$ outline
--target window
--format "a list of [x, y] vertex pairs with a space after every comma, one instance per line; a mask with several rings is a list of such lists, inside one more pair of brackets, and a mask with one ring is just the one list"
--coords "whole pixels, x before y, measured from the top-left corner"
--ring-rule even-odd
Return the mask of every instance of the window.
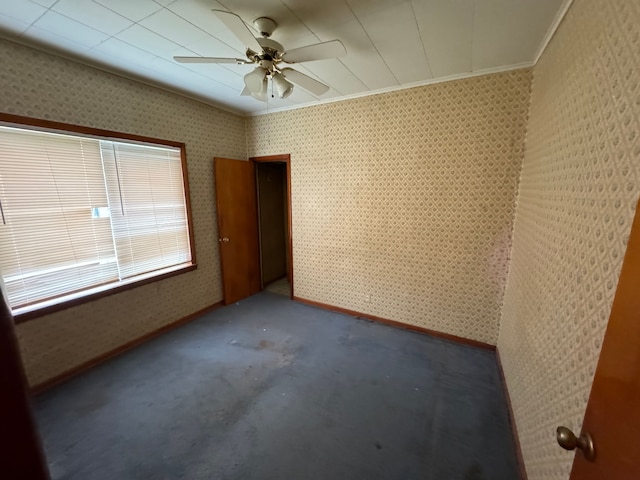
[[15, 315], [59, 304], [171, 273], [193, 266], [192, 249], [185, 181], [183, 177], [184, 147], [180, 144], [143, 142], [122, 138], [72, 133], [3, 124], [0, 130], [0, 267], [11, 307]]

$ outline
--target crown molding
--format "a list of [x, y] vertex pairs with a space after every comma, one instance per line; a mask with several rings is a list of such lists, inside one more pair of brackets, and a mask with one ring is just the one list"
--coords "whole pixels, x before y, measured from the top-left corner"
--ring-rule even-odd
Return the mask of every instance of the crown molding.
[[243, 111], [217, 103], [176, 87], [168, 85], [109, 66], [105, 65], [100, 62], [89, 60], [81, 56], [61, 51], [50, 46], [39, 42], [27, 41], [19, 37], [7, 35], [0, 31], [0, 38], [12, 42], [72, 61], [114, 75], [190, 99], [232, 114], [247, 118], [281, 112], [344, 101], [413, 88], [493, 74], [534, 67], [539, 61], [572, 4], [574, 0], [564, 0], [537, 51], [533, 61], [463, 73], [416, 82], [379, 89], [294, 105], [270, 109], [266, 111], [250, 112]]
[[536, 65], [547, 47], [568, 11], [574, 0], [564, 0], [564, 2], [561, 6], [557, 13], [555, 18], [542, 41], [535, 57], [534, 65]]
[[301, 104], [290, 106], [275, 108], [268, 111], [256, 112], [243, 115], [249, 117], [264, 115], [314, 106], [333, 103], [392, 92], [435, 84], [500, 73], [533, 67], [535, 62], [524, 62], [511, 65], [480, 70], [476, 71], [429, 79], [423, 81], [400, 85], [364, 92]]
[[314, 106], [369, 96], [428, 85], [464, 79], [479, 76], [487, 75], [525, 68], [535, 67], [555, 34], [566, 15], [574, 0], [564, 0], [557, 13], [551, 25], [547, 31], [536, 53], [533, 61], [493, 68], [432, 79], [415, 83], [396, 86], [329, 99], [306, 103], [293, 106], [281, 107], [260, 112], [248, 113], [244, 114], [245, 117], [253, 117]]

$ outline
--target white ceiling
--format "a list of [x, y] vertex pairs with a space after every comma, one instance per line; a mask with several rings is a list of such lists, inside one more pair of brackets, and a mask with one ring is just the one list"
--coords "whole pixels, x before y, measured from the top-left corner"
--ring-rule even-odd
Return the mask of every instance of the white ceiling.
[[[419, 85], [449, 78], [532, 65], [562, 16], [571, 0], [179, 0], [0, 0], [0, 36], [57, 52], [93, 65], [175, 91], [237, 113], [248, 115]], [[348, 54], [342, 58], [296, 64], [294, 68], [331, 86], [326, 94], [316, 97], [297, 86], [287, 99], [270, 98], [267, 104], [241, 94], [244, 76], [254, 65], [177, 64], [172, 56], [207, 56], [244, 58], [244, 47], [212, 13], [211, 9], [229, 10], [239, 15], [253, 29], [252, 20], [260, 16], [272, 17], [279, 25], [272, 37], [289, 49], [338, 38], [344, 43]]]

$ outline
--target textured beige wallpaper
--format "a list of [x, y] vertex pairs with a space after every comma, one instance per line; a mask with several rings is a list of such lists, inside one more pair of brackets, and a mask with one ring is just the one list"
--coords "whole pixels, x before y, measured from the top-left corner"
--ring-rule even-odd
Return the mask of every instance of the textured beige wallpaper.
[[294, 280], [295, 296], [493, 344], [497, 341], [498, 325], [510, 246], [515, 193], [520, 169], [530, 86], [530, 69], [484, 76], [246, 119], [250, 156], [291, 152]]
[[29, 380], [33, 384], [39, 383], [169, 323], [222, 300], [215, 218], [212, 157], [246, 158], [245, 126], [242, 118], [179, 96], [0, 39], [0, 111], [10, 113], [183, 142], [186, 146], [191, 199], [193, 211], [198, 270], [18, 325], [17, 331]]
[[640, 1], [576, 0], [535, 69], [522, 175], [517, 207], [511, 268], [508, 280], [498, 345], [511, 395], [529, 480], [567, 480], [574, 455], [560, 449], [555, 442], [555, 428], [562, 424], [579, 432], [611, 306], [640, 188]]

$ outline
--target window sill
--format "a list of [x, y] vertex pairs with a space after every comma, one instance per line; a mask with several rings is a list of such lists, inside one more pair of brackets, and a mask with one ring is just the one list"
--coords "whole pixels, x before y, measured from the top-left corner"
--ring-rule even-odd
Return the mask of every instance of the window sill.
[[118, 293], [133, 289], [144, 285], [192, 271], [197, 269], [197, 264], [193, 263], [169, 268], [152, 274], [142, 275], [135, 278], [114, 284], [104, 285], [29, 306], [18, 308], [13, 311], [14, 322], [18, 324], [53, 313], [103, 298]]

